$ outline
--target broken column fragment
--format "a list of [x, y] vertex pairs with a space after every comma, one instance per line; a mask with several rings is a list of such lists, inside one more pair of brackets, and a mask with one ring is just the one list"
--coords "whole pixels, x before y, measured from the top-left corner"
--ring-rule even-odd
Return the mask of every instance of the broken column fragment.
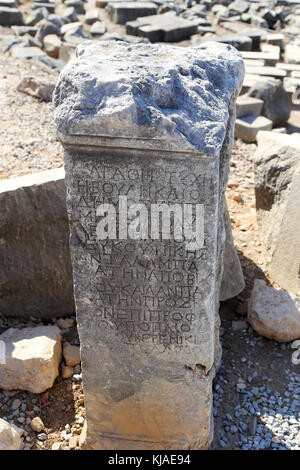
[[253, 159], [254, 164], [256, 211], [260, 238], [266, 250], [267, 255], [268, 269], [271, 278], [290, 293], [300, 296], [300, 239], [299, 235], [300, 227], [300, 164], [299, 160], [300, 142], [299, 132], [291, 135], [278, 134], [273, 132], [259, 132], [258, 137], [258, 146]]
[[69, 62], [61, 74], [54, 93], [57, 133], [65, 149], [67, 204], [71, 232], [70, 241], [83, 372], [83, 379], [88, 426], [86, 447], [98, 449], [207, 449], [212, 439], [212, 382], [220, 357], [218, 334], [219, 321], [218, 312], [225, 234], [223, 215], [225, 191], [233, 142], [235, 102], [243, 81], [244, 67], [240, 54], [230, 46], [211, 43], [201, 47], [186, 49], [171, 46], [109, 42], [89, 42], [78, 47], [78, 58]]

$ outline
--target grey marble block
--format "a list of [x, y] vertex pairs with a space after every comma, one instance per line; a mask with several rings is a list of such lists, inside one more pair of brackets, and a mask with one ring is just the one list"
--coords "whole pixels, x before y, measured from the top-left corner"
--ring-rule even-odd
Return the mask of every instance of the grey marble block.
[[[220, 359], [218, 310], [225, 234], [223, 215], [225, 190], [232, 146], [235, 102], [243, 80], [244, 68], [240, 54], [230, 46], [210, 43], [194, 48], [142, 44], [132, 45], [110, 42], [88, 42], [77, 47], [77, 58], [69, 62], [61, 74], [54, 93], [55, 116], [58, 135], [65, 149], [67, 204], [71, 232], [70, 239], [76, 307], [80, 338], [84, 389], [88, 428], [86, 447], [97, 449], [189, 449], [208, 448], [212, 438], [212, 380]], [[160, 217], [156, 211], [163, 206], [169, 210]], [[195, 238], [190, 238], [190, 231], [196, 227]], [[193, 223], [189, 223], [189, 210], [193, 213]]]

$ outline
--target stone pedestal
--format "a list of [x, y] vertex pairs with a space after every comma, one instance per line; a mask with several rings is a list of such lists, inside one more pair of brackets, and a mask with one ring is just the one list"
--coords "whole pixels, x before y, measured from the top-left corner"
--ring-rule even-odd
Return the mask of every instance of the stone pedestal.
[[220, 355], [218, 339], [218, 309], [224, 242], [223, 208], [232, 142], [235, 100], [243, 80], [243, 66], [241, 56], [232, 47], [210, 43], [201, 48], [185, 49], [176, 47], [87, 42], [77, 48], [78, 59], [69, 62], [61, 74], [54, 95], [57, 131], [64, 146], [68, 209], [76, 307], [80, 338], [87, 423], [87, 447], [97, 449], [189, 449], [208, 448], [212, 438], [212, 381]]

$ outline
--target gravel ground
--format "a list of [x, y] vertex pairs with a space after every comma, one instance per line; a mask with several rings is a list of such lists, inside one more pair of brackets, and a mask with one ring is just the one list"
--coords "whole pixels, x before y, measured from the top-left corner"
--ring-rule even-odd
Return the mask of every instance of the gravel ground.
[[293, 364], [292, 357], [294, 350], [291, 343], [280, 344], [262, 337], [255, 333], [252, 329], [236, 312], [238, 303], [235, 299], [222, 304], [221, 311], [222, 324], [221, 333], [223, 356], [221, 366], [214, 383], [214, 403], [215, 437], [211, 449], [276, 450], [300, 450], [300, 365]]

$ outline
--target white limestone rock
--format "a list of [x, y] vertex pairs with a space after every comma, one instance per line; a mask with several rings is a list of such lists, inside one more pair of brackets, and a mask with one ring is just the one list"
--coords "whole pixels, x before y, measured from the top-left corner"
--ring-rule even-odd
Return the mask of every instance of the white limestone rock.
[[300, 338], [300, 298], [293, 295], [286, 291], [269, 286], [263, 280], [255, 279], [248, 307], [248, 320], [253, 329], [258, 333], [268, 338], [273, 339], [279, 342], [289, 342], [294, 340]]
[[7, 390], [26, 390], [35, 393], [41, 393], [52, 387], [55, 380], [59, 373], [58, 369], [62, 354], [61, 347], [61, 333], [59, 328], [55, 326], [38, 326], [38, 327], [19, 329], [11, 328], [5, 331], [0, 337], [0, 341], [4, 342], [5, 346], [5, 361], [0, 363], [0, 388]]

